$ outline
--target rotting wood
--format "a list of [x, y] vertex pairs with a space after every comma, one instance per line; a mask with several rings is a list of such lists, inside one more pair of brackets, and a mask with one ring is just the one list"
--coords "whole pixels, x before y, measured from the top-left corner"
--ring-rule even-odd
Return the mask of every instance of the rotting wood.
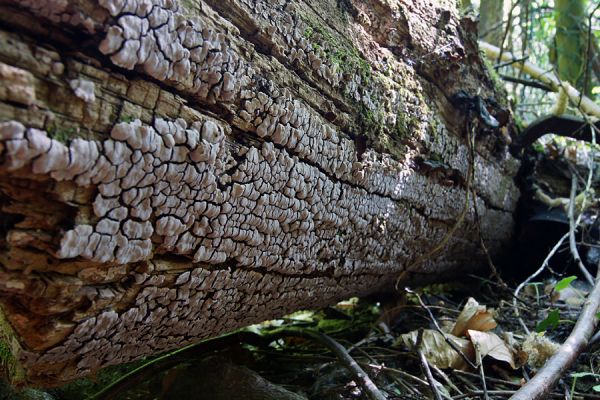
[[[40, 385], [51, 385], [86, 375], [106, 366], [131, 361], [301, 308], [322, 306], [347, 297], [390, 289], [401, 271], [413, 282], [476, 267], [484, 262], [471, 209], [443, 252], [408, 272], [405, 268], [446, 236], [463, 209], [469, 158], [463, 113], [448, 101], [459, 89], [481, 97], [498, 120], [510, 130], [510, 120], [494, 100], [493, 86], [480, 61], [470, 20], [460, 20], [451, 2], [440, 2], [437, 8], [426, 2], [347, 1], [343, 2], [242, 0], [203, 1], [193, 0], [0, 0], [0, 236], [0, 302], [7, 322], [1, 327], [23, 381]], [[483, 238], [491, 253], [497, 253], [510, 238], [518, 192], [512, 179], [519, 164], [508, 154], [498, 132], [481, 128], [477, 134], [474, 187]]]

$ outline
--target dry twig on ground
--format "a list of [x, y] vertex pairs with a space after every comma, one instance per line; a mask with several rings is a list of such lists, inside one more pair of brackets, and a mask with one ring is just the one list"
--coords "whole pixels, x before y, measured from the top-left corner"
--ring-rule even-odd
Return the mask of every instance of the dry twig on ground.
[[581, 314], [573, 330], [565, 342], [561, 345], [559, 349], [538, 372], [533, 378], [510, 398], [512, 400], [530, 400], [543, 399], [549, 393], [556, 383], [570, 367], [575, 361], [581, 352], [586, 348], [598, 322], [596, 315], [600, 306], [600, 273], [596, 278], [596, 282], [592, 291], [589, 295], [582, 310]]
[[430, 388], [436, 400], [442, 400], [442, 396], [437, 388], [435, 379], [433, 377], [429, 364], [421, 347], [423, 334], [423, 330], [422, 327], [419, 331], [415, 345], [415, 350], [419, 357], [423, 371], [429, 383]]

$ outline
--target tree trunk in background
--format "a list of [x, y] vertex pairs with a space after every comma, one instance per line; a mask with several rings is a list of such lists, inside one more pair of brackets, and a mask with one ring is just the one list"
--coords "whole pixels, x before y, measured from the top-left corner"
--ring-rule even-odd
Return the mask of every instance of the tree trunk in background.
[[479, 9], [480, 15], [479, 30], [481, 39], [500, 48], [502, 45], [502, 41], [505, 29], [502, 23], [504, 15], [504, 0], [481, 0]]
[[587, 15], [586, 11], [587, 5], [587, 0], [556, 0], [555, 5], [556, 37], [555, 36], [556, 48], [556, 63], [559, 76], [561, 80], [567, 81], [583, 93], [589, 94], [591, 90], [589, 83], [584, 82], [586, 68], [589, 68], [591, 57], [587, 55]]
[[[0, 220], [0, 297], [2, 316], [3, 355], [13, 379], [48, 386], [91, 373], [105, 366], [132, 361], [302, 308], [319, 307], [350, 297], [391, 289], [400, 274], [404, 283], [436, 279], [484, 264], [472, 207], [441, 253], [414, 264], [443, 240], [463, 212], [469, 161], [465, 126], [466, 112], [448, 100], [456, 93], [479, 94], [495, 117], [510, 130], [508, 115], [496, 102], [492, 84], [477, 51], [475, 25], [470, 19], [460, 20], [452, 2], [424, 2], [281, 0], [46, 0], [0, 0]], [[494, 255], [510, 240], [518, 191], [512, 181], [519, 164], [509, 156], [497, 130], [477, 127], [474, 188], [484, 241]]]
[[461, 0], [457, 2], [460, 6], [463, 11], [467, 11], [473, 6], [471, 0]]

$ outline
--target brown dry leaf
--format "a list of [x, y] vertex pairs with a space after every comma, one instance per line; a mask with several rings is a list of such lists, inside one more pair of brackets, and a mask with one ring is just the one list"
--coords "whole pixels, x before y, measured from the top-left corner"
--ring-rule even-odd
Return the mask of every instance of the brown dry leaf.
[[515, 338], [513, 332], [502, 332], [502, 339], [509, 349], [513, 355], [513, 359], [515, 360], [515, 365], [519, 368], [526, 364], [528, 359], [528, 355], [521, 349], [521, 345]]
[[473, 298], [469, 298], [463, 309], [457, 319], [451, 333], [456, 336], [465, 336], [468, 330], [475, 330], [484, 332], [495, 328], [497, 324], [492, 315], [486, 308], [487, 307], [481, 305]]
[[568, 305], [575, 306], [580, 306], [584, 303], [587, 296], [588, 292], [577, 288], [570, 285], [562, 290], [558, 291], [554, 290], [554, 284], [549, 284], [544, 288], [545, 294], [551, 294], [551, 298], [552, 302], [557, 302], [561, 301]]
[[475, 330], [468, 330], [468, 334], [475, 349], [480, 355], [482, 359], [487, 356], [494, 358], [495, 360], [507, 362], [513, 369], [517, 369], [512, 352], [503, 340], [494, 333], [490, 332], [483, 332]]
[[[465, 370], [467, 366], [461, 355], [452, 348], [445, 340], [443, 335], [435, 330], [425, 329], [423, 333], [421, 344], [421, 348], [425, 356], [429, 363], [439, 368], [449, 368]], [[445, 335], [472, 361], [474, 354], [473, 348], [470, 341], [463, 338], [459, 338], [450, 334]], [[417, 330], [401, 335], [400, 338], [404, 345], [410, 349], [414, 348], [419, 333], [418, 329]]]

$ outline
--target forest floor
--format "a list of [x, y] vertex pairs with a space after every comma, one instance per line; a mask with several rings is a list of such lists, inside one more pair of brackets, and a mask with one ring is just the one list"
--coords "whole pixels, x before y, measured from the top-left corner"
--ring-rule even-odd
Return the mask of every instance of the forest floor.
[[[267, 322], [156, 358], [104, 370], [96, 376], [45, 392], [29, 390], [9, 395], [6, 388], [5, 398], [58, 400], [84, 399], [236, 399], [311, 399], [320, 400], [377, 398], [365, 391], [364, 382], [339, 354], [335, 355], [322, 339], [328, 338], [343, 346], [343, 352], [369, 375], [377, 391], [389, 399], [506, 399], [527, 382], [566, 338], [578, 317], [587, 293], [591, 288], [573, 276], [560, 279], [533, 280], [521, 288], [515, 297], [515, 289], [498, 280], [470, 276], [460, 282], [432, 285], [416, 290], [407, 289], [396, 295], [384, 298], [352, 299], [318, 311], [300, 311], [281, 319]], [[546, 398], [575, 399], [600, 399], [600, 342], [596, 338]]]

